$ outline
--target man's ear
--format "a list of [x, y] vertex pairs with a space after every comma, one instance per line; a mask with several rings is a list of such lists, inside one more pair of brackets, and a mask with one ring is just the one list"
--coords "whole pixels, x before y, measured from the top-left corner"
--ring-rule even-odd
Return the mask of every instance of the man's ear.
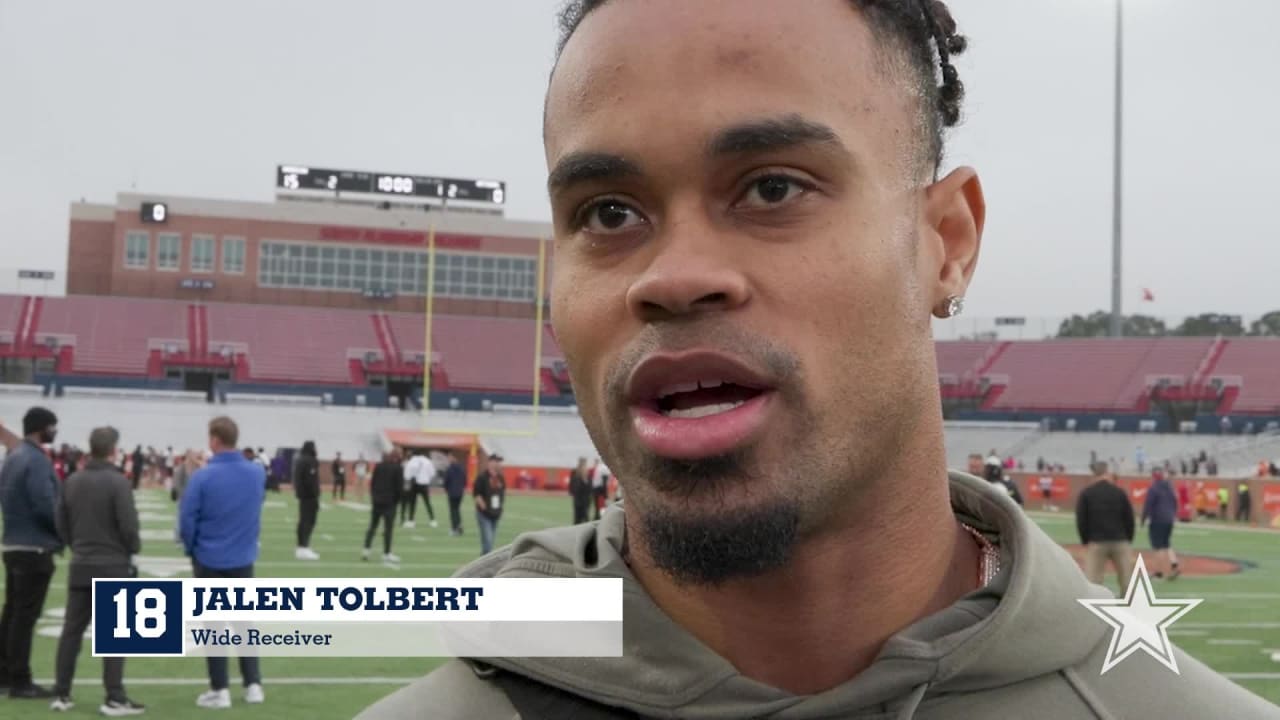
[[976, 266], [985, 222], [986, 204], [982, 186], [975, 170], [967, 166], [953, 171], [926, 189], [924, 220], [938, 245], [940, 260], [938, 275], [933, 280], [931, 300], [933, 309], [943, 306], [949, 297], [964, 297]]

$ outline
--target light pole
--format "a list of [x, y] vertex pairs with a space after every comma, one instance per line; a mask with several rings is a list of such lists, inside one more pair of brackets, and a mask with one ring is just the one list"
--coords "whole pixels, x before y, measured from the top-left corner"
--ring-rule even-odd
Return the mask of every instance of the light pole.
[[1122, 150], [1123, 130], [1123, 0], [1116, 0], [1114, 135], [1112, 261], [1112, 299], [1110, 336], [1118, 338], [1123, 336], [1122, 260], [1123, 162]]

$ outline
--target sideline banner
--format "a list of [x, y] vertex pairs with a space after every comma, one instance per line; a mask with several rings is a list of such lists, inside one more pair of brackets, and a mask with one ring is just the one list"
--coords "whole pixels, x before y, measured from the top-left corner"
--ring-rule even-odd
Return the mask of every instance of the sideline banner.
[[93, 585], [93, 656], [134, 657], [233, 656], [362, 657], [618, 657], [622, 655], [622, 580], [617, 578], [583, 579], [551, 579], [245, 578], [204, 578], [196, 579], [95, 579]]

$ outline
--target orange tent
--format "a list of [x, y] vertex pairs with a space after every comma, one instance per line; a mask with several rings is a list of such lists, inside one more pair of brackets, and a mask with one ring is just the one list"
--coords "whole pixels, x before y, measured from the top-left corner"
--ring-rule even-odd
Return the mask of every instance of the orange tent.
[[420, 450], [464, 451], [468, 454], [467, 467], [467, 477], [474, 477], [479, 467], [478, 454], [481, 449], [479, 438], [474, 434], [442, 433], [395, 429], [386, 429], [383, 435], [391, 445], [401, 448]]

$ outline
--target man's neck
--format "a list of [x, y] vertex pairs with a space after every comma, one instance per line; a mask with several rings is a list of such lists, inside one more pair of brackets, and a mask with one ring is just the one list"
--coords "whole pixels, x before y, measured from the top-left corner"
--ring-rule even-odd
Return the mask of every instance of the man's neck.
[[638, 542], [632, 558], [632, 570], [657, 604], [676, 622], [750, 678], [795, 694], [812, 694], [837, 686], [869, 667], [887, 639], [913, 623], [947, 607], [978, 586], [979, 549], [953, 514], [942, 464], [927, 478], [913, 478], [911, 485], [921, 492], [890, 488], [867, 501], [837, 530], [807, 539], [794, 548], [787, 567], [754, 578], [730, 582], [715, 588], [680, 585], [650, 564]]

